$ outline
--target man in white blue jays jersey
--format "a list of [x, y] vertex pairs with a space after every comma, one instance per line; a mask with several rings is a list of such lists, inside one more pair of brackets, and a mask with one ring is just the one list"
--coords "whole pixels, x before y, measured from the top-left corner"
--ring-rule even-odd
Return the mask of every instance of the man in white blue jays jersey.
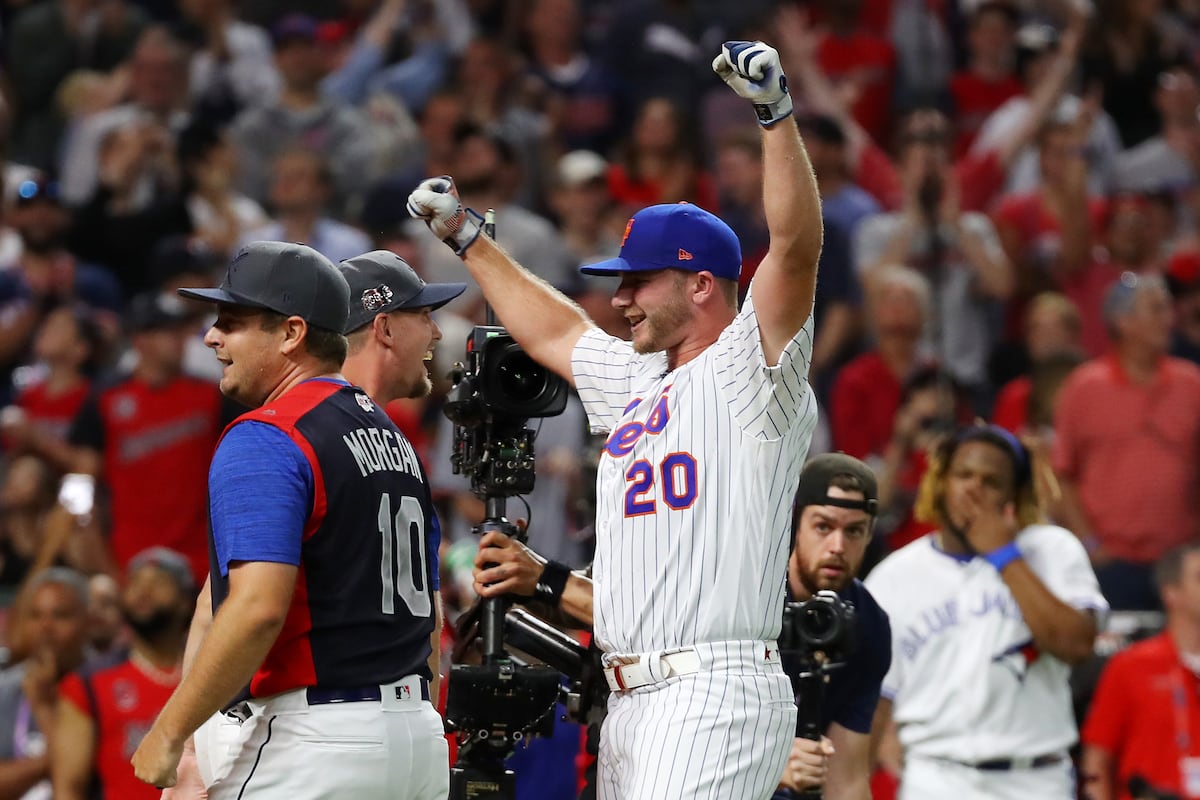
[[752, 101], [763, 131], [765, 212], [772, 240], [740, 312], [736, 300], [741, 254], [737, 237], [718, 217], [687, 203], [648, 207], [629, 220], [619, 257], [584, 270], [622, 278], [612, 302], [631, 324], [632, 343], [603, 334], [574, 303], [525, 270], [480, 232], [478, 214], [462, 208], [449, 177], [427, 179], [411, 194], [408, 208], [462, 257], [510, 333], [536, 359], [577, 387], [594, 430], [610, 432], [598, 475], [595, 629], [613, 692], [600, 746], [600, 798], [768, 798], [777, 784], [790, 749], [796, 711], [774, 640], [779, 633], [788, 548], [790, 503], [816, 420], [816, 403], [806, 380], [811, 352], [811, 310], [822, 234], [819, 201], [809, 160], [797, 130], [777, 52], [760, 42], [727, 42], [713, 68], [738, 94]]
[[1040, 522], [1031, 454], [1012, 434], [996, 426], [975, 425], [960, 430], [937, 447], [922, 483], [916, 510], [919, 519], [939, 523], [939, 530], [891, 554], [868, 575], [866, 586], [889, 617], [892, 630], [892, 659], [874, 724], [879, 731], [890, 730], [893, 719], [903, 756], [900, 800], [962, 800], [966, 798], [1070, 800], [1076, 797], [1074, 773], [1068, 751], [1078, 737], [1068, 682], [1070, 666], [1091, 656], [1097, 626], [1095, 614], [1107, 608], [1084, 547], [1070, 531]]

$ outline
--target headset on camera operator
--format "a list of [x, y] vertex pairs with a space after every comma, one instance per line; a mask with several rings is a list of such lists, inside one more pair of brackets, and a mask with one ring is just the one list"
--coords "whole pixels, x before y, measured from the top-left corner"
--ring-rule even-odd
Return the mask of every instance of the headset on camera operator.
[[[796, 680], [805, 663], [805, 649], [811, 649], [819, 634], [829, 634], [823, 649], [832, 659], [816, 705], [811, 697], [798, 696], [801, 726], [805, 725], [805, 708], [818, 708], [819, 720], [809, 720], [822, 735], [819, 741], [797, 735], [776, 795], [776, 800], [821, 792], [826, 800], [870, 800], [870, 730], [883, 679], [891, 662], [891, 635], [888, 618], [856, 576], [872, 533], [877, 511], [877, 482], [871, 470], [862, 461], [838, 452], [813, 457], [802, 470], [794, 507], [792, 552], [788, 563], [787, 594], [789, 613], [781, 645], [785, 671]], [[829, 603], [824, 630], [805, 630], [806, 610], [821, 602]], [[797, 641], [794, 645], [784, 645], [790, 632]]]

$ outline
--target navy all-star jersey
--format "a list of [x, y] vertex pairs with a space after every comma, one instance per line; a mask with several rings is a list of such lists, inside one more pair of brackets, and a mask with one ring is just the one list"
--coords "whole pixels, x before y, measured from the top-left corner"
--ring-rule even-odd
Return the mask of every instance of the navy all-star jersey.
[[239, 562], [261, 561], [291, 564], [299, 568], [295, 588], [284, 626], [249, 686], [250, 696], [263, 697], [305, 686], [349, 688], [389, 683], [411, 674], [432, 678], [427, 667], [437, 591], [439, 530], [423, 465], [402, 433], [361, 389], [333, 379], [313, 379], [299, 384], [274, 401], [239, 417], [224, 431], [209, 473], [211, 582], [214, 614], [229, 593], [229, 567]]

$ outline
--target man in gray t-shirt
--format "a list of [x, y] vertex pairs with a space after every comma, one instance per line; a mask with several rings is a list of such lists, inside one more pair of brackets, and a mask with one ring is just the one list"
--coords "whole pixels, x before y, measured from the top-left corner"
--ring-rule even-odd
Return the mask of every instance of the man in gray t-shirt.
[[47, 751], [47, 732], [52, 730], [56, 709], [58, 680], [83, 664], [87, 629], [87, 581], [81, 574], [67, 568], [51, 568], [35, 575], [26, 586], [16, 623], [29, 646], [29, 654], [23, 661], [0, 672], [0, 782], [23, 800], [48, 800], [51, 796], [49, 758]]

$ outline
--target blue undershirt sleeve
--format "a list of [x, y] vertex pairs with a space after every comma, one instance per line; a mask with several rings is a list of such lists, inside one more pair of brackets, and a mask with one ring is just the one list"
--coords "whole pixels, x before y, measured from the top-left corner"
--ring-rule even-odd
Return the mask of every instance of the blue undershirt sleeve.
[[285, 563], [299, 567], [304, 528], [312, 507], [314, 486], [312, 467], [301, 449], [281, 429], [256, 421], [245, 421], [236, 425], [226, 433], [214, 455], [209, 474], [210, 514], [213, 540], [221, 574], [227, 575], [231, 562], [250, 561]]

